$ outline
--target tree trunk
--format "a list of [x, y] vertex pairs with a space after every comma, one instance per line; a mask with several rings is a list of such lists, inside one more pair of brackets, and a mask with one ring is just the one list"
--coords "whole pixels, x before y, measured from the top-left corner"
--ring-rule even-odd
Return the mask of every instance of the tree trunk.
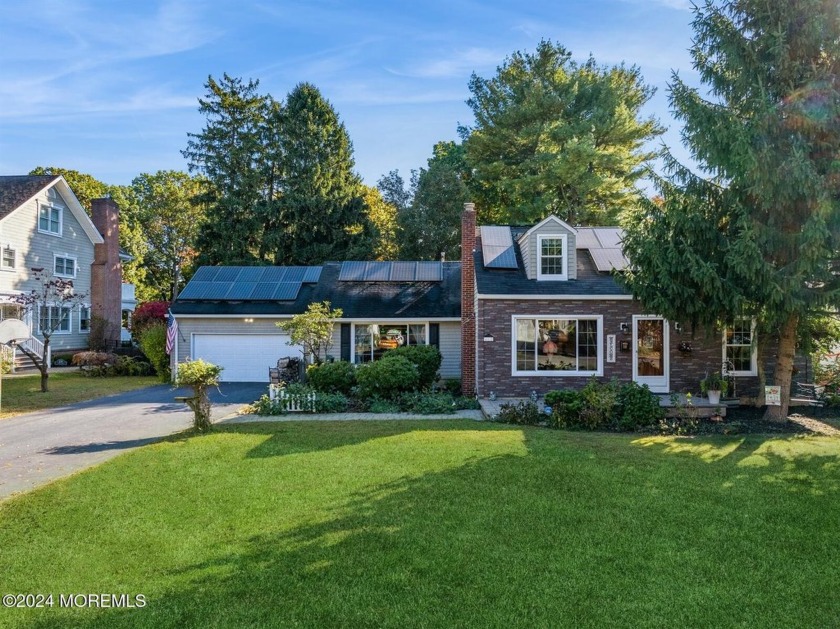
[[210, 420], [211, 412], [211, 405], [206, 387], [201, 385], [193, 385], [194, 396], [187, 400], [187, 405], [194, 411], [194, 428], [199, 432], [206, 432], [213, 428]]
[[48, 392], [49, 369], [50, 365], [48, 363], [50, 336], [45, 336], [43, 346], [43, 354], [39, 368], [41, 375], [41, 392], [44, 393]]
[[764, 416], [765, 420], [780, 422], [786, 421], [789, 409], [792, 374], [799, 319], [798, 314], [791, 314], [780, 328], [779, 337], [778, 354], [775, 366], [774, 384], [780, 387], [781, 399], [781, 406], [768, 406]]

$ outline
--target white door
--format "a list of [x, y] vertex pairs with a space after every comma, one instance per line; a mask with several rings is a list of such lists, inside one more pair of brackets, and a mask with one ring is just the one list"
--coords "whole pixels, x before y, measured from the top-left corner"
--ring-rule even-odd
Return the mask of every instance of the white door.
[[275, 367], [279, 358], [287, 356], [302, 357], [300, 347], [287, 345], [289, 335], [279, 333], [275, 334], [193, 334], [192, 351], [191, 357], [195, 359], [199, 358], [225, 368], [221, 374], [221, 382], [269, 382], [269, 367]]
[[669, 326], [667, 321], [660, 316], [636, 315], [633, 318], [633, 380], [640, 385], [647, 384], [651, 391], [658, 393], [669, 393]]

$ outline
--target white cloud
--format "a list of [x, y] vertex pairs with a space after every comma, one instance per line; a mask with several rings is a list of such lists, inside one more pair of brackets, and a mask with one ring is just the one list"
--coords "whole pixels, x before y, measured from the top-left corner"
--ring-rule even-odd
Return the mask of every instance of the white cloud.
[[416, 78], [454, 78], [467, 77], [473, 72], [497, 67], [503, 60], [506, 53], [486, 48], [473, 47], [461, 50], [455, 50], [443, 57], [408, 65], [401, 68], [389, 67], [385, 68], [394, 75]]

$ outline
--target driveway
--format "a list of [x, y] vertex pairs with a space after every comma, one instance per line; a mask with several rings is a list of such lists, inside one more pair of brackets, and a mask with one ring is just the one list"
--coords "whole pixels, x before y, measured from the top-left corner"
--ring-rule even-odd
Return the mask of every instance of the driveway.
[[[25, 491], [109, 459], [121, 453], [191, 427], [193, 414], [184, 404], [175, 402], [173, 397], [189, 395], [189, 389], [174, 390], [168, 385], [158, 385], [64, 407], [31, 413], [0, 421], [0, 501], [16, 492]], [[211, 393], [213, 421], [233, 414], [241, 406], [254, 401], [268, 389], [265, 383], [225, 383]]]

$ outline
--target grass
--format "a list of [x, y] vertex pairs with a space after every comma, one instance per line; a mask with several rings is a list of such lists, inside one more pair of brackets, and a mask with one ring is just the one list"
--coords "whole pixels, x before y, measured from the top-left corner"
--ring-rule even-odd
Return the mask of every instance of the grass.
[[[837, 524], [840, 520], [840, 438], [763, 436], [682, 438], [564, 432], [453, 420], [438, 422], [319, 422], [226, 426], [204, 437], [181, 436], [129, 453], [102, 466], [0, 504], [0, 571], [4, 592], [53, 593], [57, 601], [51, 610], [0, 609], [0, 625], [23, 627], [560, 627], [834, 627], [840, 615], [840, 553], [837, 548]], [[148, 602], [143, 609], [59, 609], [59, 593], [143, 594]]]
[[58, 407], [160, 383], [155, 377], [113, 377], [103, 378], [86, 376], [79, 372], [50, 373], [48, 393], [42, 393], [40, 389], [40, 374], [12, 377], [4, 376], [2, 383], [2, 411], [0, 417], [2, 419], [29, 412]]

